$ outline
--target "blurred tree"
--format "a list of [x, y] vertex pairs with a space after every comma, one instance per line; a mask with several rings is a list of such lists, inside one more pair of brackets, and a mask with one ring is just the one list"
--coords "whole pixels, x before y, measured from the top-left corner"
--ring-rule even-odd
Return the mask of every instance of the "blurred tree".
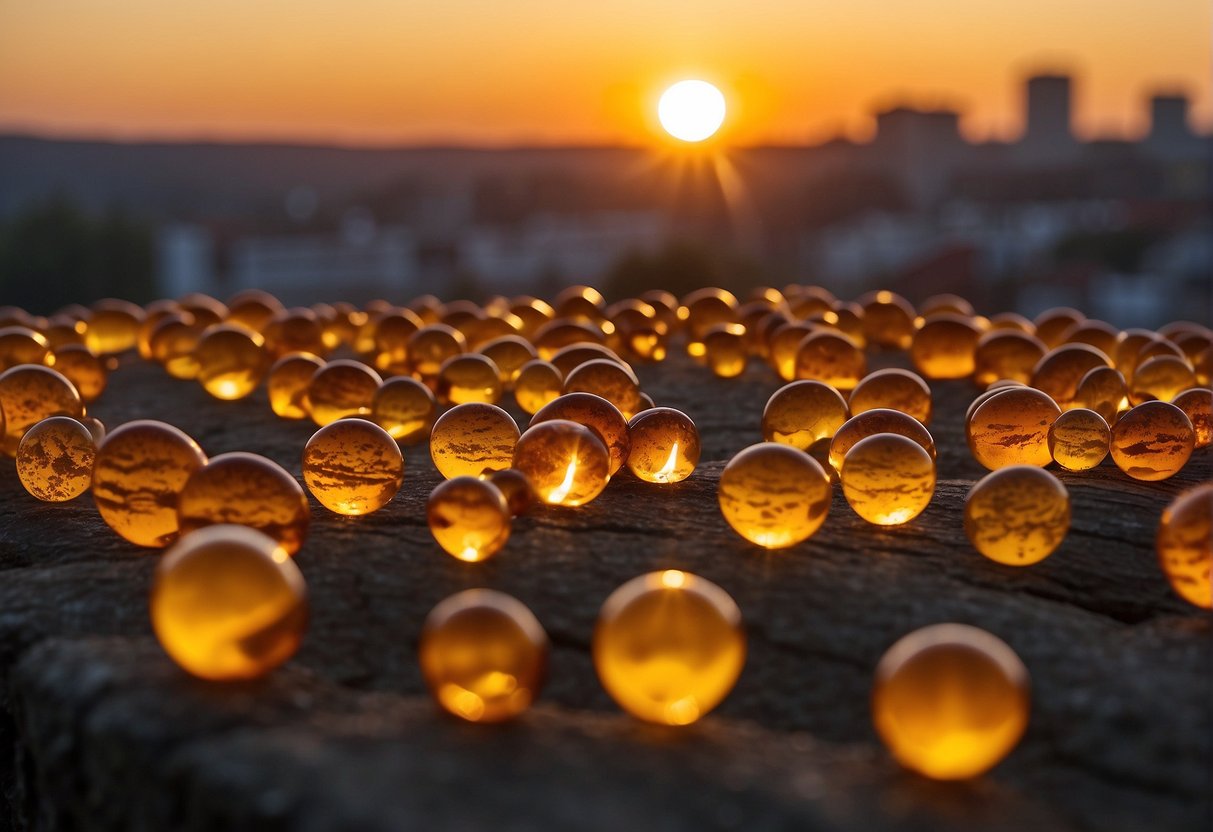
[[735, 292], [756, 286], [764, 280], [764, 273], [758, 263], [732, 253], [719, 251], [710, 245], [682, 240], [670, 242], [655, 252], [636, 251], [623, 255], [608, 272], [603, 282], [602, 291], [611, 299], [634, 297], [650, 289], [665, 289], [680, 297], [695, 289], [707, 286], [723, 288]]

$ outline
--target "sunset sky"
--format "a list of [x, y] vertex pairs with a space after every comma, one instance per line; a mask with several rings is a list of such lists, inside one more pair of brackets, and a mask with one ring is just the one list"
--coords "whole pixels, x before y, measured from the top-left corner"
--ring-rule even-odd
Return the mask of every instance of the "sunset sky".
[[870, 134], [872, 108], [898, 102], [959, 107], [969, 138], [1013, 138], [1020, 129], [1021, 77], [1036, 68], [1077, 73], [1077, 127], [1081, 135], [1135, 136], [1145, 128], [1145, 97], [1157, 88], [1183, 88], [1195, 98], [1194, 118], [1206, 132], [1213, 123], [1212, 14], [1210, 0], [891, 0], [770, 0], [766, 2], [627, 0], [597, 4], [550, 0], [411, 2], [407, 0], [37, 0], [0, 2], [0, 131], [115, 138], [265, 139], [349, 143], [571, 144], [646, 143], [656, 134], [655, 104], [664, 86], [686, 77], [704, 78], [722, 88], [729, 102], [725, 139], [735, 144], [816, 142], [841, 131], [860, 139]]

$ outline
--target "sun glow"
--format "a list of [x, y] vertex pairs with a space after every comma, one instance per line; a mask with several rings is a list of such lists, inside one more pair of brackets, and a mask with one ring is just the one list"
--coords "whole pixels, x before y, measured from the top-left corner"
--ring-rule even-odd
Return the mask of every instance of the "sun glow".
[[718, 88], [707, 82], [699, 80], [685, 80], [674, 84], [663, 93], [658, 104], [658, 116], [663, 128], [672, 136], [686, 142], [700, 142], [715, 134], [724, 121], [726, 106], [724, 97]]

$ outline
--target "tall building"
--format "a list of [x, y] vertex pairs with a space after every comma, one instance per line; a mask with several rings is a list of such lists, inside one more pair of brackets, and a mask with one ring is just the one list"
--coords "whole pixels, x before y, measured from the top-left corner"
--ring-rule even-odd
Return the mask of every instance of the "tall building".
[[882, 164], [897, 176], [912, 201], [919, 206], [929, 205], [944, 192], [957, 167], [965, 163], [970, 149], [959, 132], [959, 114], [951, 109], [921, 110], [904, 105], [876, 113], [877, 130], [872, 146]]
[[1078, 148], [1072, 129], [1072, 80], [1069, 75], [1048, 74], [1029, 77], [1025, 85], [1025, 127], [1023, 135], [1017, 146], [1017, 154], [1024, 162], [1032, 164], [1064, 164], [1073, 159]]
[[1197, 160], [1209, 152], [1208, 142], [1194, 133], [1189, 122], [1189, 99], [1181, 93], [1155, 94], [1150, 100], [1150, 128], [1143, 144], [1147, 153], [1161, 161], [1176, 162]]

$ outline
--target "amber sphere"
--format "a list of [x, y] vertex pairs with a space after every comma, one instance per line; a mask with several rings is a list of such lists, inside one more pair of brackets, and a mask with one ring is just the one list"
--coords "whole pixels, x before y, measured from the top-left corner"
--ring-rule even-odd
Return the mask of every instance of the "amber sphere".
[[410, 377], [398, 376], [386, 380], [374, 394], [371, 404], [372, 419], [383, 428], [398, 442], [409, 445], [417, 444], [428, 437], [437, 415], [437, 403], [433, 394], [424, 384]]
[[190, 476], [179, 496], [177, 509], [180, 534], [186, 534], [209, 525], [234, 524], [257, 529], [274, 540], [290, 555], [297, 553], [306, 539], [310, 518], [310, 509], [305, 493], [294, 477], [274, 462], [262, 456], [243, 452], [235, 452], [216, 456]]
[[528, 362], [520, 369], [514, 383], [514, 393], [517, 404], [526, 414], [533, 414], [561, 395], [563, 388], [563, 376], [554, 365], [544, 360], [537, 359]]
[[490, 482], [476, 477], [460, 476], [441, 482], [430, 494], [427, 504], [427, 520], [432, 535], [444, 551], [463, 562], [476, 562], [486, 560], [498, 552], [508, 540], [511, 529], [511, 513], [502, 492]]
[[485, 471], [498, 470], [510, 467], [520, 432], [514, 420], [506, 411], [494, 405], [482, 403], [468, 403], [453, 407], [436, 420], [431, 432], [429, 443], [431, 457], [439, 473], [446, 478], [461, 476], [478, 476]]
[[933, 461], [937, 454], [934, 439], [928, 430], [916, 419], [899, 411], [883, 408], [879, 408], [851, 417], [835, 433], [830, 444], [829, 461], [835, 471], [840, 471], [847, 452], [864, 438], [881, 433], [894, 433], [910, 438], [922, 446]]
[[849, 416], [847, 402], [835, 388], [823, 382], [808, 380], [798, 380], [785, 385], [771, 395], [764, 408], [761, 423], [763, 440], [792, 446], [801, 450], [807, 450], [820, 440], [832, 438]]
[[206, 464], [208, 458], [192, 439], [174, 426], [158, 421], [143, 420], [126, 423], [107, 435], [98, 448], [93, 471], [93, 496], [103, 520], [122, 537], [134, 544], [146, 547], [165, 547], [176, 538], [179, 530], [177, 501], [191, 475]]
[[1110, 367], [1098, 366], [1088, 371], [1080, 381], [1071, 405], [1092, 410], [1100, 414], [1110, 425], [1114, 425], [1121, 413], [1129, 409], [1128, 390], [1124, 377], [1119, 371]]
[[495, 404], [501, 399], [503, 388], [500, 369], [492, 360], [480, 354], [471, 353], [453, 356], [443, 363], [437, 377], [436, 390], [439, 400], [447, 404], [483, 403]]
[[662, 484], [679, 482], [690, 476], [698, 463], [701, 451], [700, 438], [696, 425], [687, 414], [672, 408], [655, 407], [637, 414], [628, 424], [630, 449], [626, 464], [631, 472], [641, 480]]
[[49, 417], [62, 415], [77, 419], [84, 415], [84, 407], [79, 393], [69, 380], [53, 369], [40, 365], [18, 365], [0, 373], [0, 410], [3, 414], [3, 434], [0, 438], [0, 451], [11, 457], [15, 455], [24, 433], [37, 423]]
[[466, 338], [457, 330], [445, 324], [435, 323], [424, 326], [409, 337], [407, 347], [408, 356], [414, 372], [424, 379], [432, 379], [437, 377], [443, 365], [448, 359], [467, 352]]
[[1184, 411], [1173, 404], [1159, 401], [1148, 401], [1136, 406], [1122, 415], [1112, 430], [1111, 443], [1111, 455], [1117, 466], [1132, 478], [1147, 481], [1168, 479], [1182, 469], [1190, 457], [1195, 445], [1195, 432], [1193, 424]]
[[418, 647], [419, 661], [424, 679], [433, 698], [447, 712], [471, 722], [496, 723], [514, 718], [525, 711], [538, 696], [546, 677], [549, 643], [543, 628], [528, 608], [511, 596], [489, 589], [474, 589], [461, 592], [444, 600], [433, 609], [424, 622]]
[[625, 419], [629, 419], [643, 408], [640, 386], [633, 372], [616, 361], [605, 359], [593, 359], [574, 367], [564, 379], [563, 393], [589, 393], [605, 399], [616, 407]]
[[974, 355], [974, 380], [984, 388], [1001, 379], [1015, 380], [1026, 384], [1030, 381], [1033, 370], [1047, 350], [1043, 342], [1030, 333], [1012, 329], [992, 329], [979, 338]]
[[518, 441], [514, 451], [513, 466], [527, 477], [537, 497], [544, 503], [565, 506], [578, 506], [591, 501], [601, 493], [610, 479], [610, 456], [599, 435], [586, 426], [564, 419], [551, 419], [532, 424]]
[[1213, 441], [1213, 391], [1206, 387], [1196, 387], [1183, 391], [1174, 398], [1171, 403], [1183, 410], [1193, 424], [1195, 438], [1193, 447], [1198, 448], [1209, 446]]
[[294, 308], [280, 311], [259, 331], [263, 333], [266, 349], [271, 358], [275, 359], [292, 352], [306, 352], [324, 357], [329, 351], [324, 336], [323, 324], [312, 310], [304, 308]]
[[841, 333], [819, 330], [805, 337], [800, 343], [796, 354], [795, 367], [795, 378], [815, 380], [829, 384], [842, 393], [851, 391], [867, 373], [867, 361], [863, 351], [849, 338]]
[[389, 434], [377, 425], [360, 418], [346, 418], [321, 428], [313, 435], [304, 448], [302, 465], [305, 485], [314, 497], [324, 506], [335, 513], [352, 516], [369, 514], [383, 507], [395, 497], [403, 481], [404, 463], [399, 447]]
[[298, 650], [307, 624], [306, 588], [301, 573], [284, 550], [274, 540], [250, 527], [218, 524], [185, 536], [166, 553], [157, 566], [151, 591], [150, 610], [153, 629], [164, 651], [187, 672], [207, 680], [228, 681], [258, 678], [286, 661]]
[[974, 457], [980, 464], [991, 470], [1018, 464], [1045, 466], [1053, 460], [1049, 447], [1049, 428], [1061, 414], [1061, 410], [1049, 396], [1038, 390], [1026, 387], [1010, 387], [994, 394], [974, 409], [966, 423], [967, 442]]
[[228, 299], [228, 321], [241, 324], [255, 331], [260, 331], [276, 316], [286, 311], [283, 305], [276, 297], [262, 290], [253, 289], [243, 291]]
[[339, 359], [327, 363], [315, 372], [307, 387], [308, 408], [312, 420], [321, 427], [351, 416], [370, 416], [372, 409], [372, 402], [382, 382], [378, 373], [358, 360]]
[[522, 472], [513, 468], [508, 468], [481, 475], [480, 479], [484, 479], [496, 486], [506, 500], [511, 516], [516, 516], [526, 513], [535, 501], [536, 495], [528, 477]]
[[584, 425], [596, 433], [603, 442], [609, 453], [610, 463], [608, 474], [612, 476], [626, 463], [630, 450], [630, 441], [627, 421], [615, 406], [601, 397], [590, 393], [577, 392], [564, 394], [535, 413], [530, 422], [532, 426], [544, 421], [554, 419], [564, 419]]
[[1085, 315], [1077, 310], [1067, 307], [1055, 307], [1046, 310], [1035, 317], [1033, 321], [1036, 335], [1051, 349], [1056, 347], [1062, 342], [1064, 335], [1077, 324], [1086, 320]]
[[1026, 566], [1039, 562], [1049, 555], [1061, 544], [1069, 530], [1071, 514], [1069, 493], [1063, 484], [1051, 473], [1033, 465], [1012, 465], [992, 472], [974, 485], [966, 498], [964, 520], [965, 531], [973, 545], [980, 553], [997, 562], [1014, 566]]
[[490, 359], [498, 367], [501, 384], [506, 388], [511, 388], [522, 367], [536, 358], [537, 354], [532, 344], [523, 337], [515, 334], [507, 334], [483, 344], [479, 349], [480, 354]]
[[1144, 361], [1135, 368], [1129, 386], [1129, 396], [1132, 404], [1139, 404], [1145, 401], [1158, 400], [1170, 402], [1182, 391], [1196, 386], [1197, 382], [1196, 377], [1187, 359], [1171, 355], [1159, 355]]
[[54, 365], [54, 357], [52, 349], [47, 340], [41, 333], [24, 326], [0, 327], [0, 371], [22, 364]]
[[800, 344], [806, 337], [820, 328], [804, 323], [786, 323], [776, 328], [767, 339], [767, 361], [783, 381], [790, 382], [796, 378], [796, 357]]
[[749, 352], [746, 340], [746, 327], [738, 323], [721, 323], [709, 327], [703, 335], [704, 359], [707, 366], [717, 378], [733, 378], [744, 372], [749, 356]]
[[1109, 454], [1110, 429], [1105, 419], [1094, 411], [1082, 408], [1075, 408], [1067, 411], [1058, 416], [1048, 431], [1048, 445], [1051, 456], [1063, 469], [1070, 471], [1084, 471], [1097, 467]]
[[975, 355], [981, 331], [966, 317], [950, 313], [939, 313], [926, 320], [913, 336], [910, 352], [910, 356], [917, 370], [927, 379], [955, 379], [966, 378], [974, 374], [976, 363]]
[[69, 344], [57, 348], [54, 353], [54, 368], [75, 386], [85, 404], [89, 404], [97, 400], [104, 391], [108, 383], [109, 367], [106, 360], [93, 354], [84, 344]]
[[750, 542], [768, 549], [789, 547], [805, 540], [820, 528], [829, 510], [832, 494], [831, 482], [820, 464], [805, 452], [790, 446], [776, 443], [759, 443], [743, 450], [732, 458], [721, 473], [718, 488], [718, 500], [723, 516], [733, 530]]
[[903, 297], [887, 290], [866, 293], [857, 300], [863, 311], [864, 334], [868, 343], [881, 347], [902, 350], [909, 349], [914, 335], [916, 314], [912, 305]]
[[1016, 746], [1027, 726], [1030, 708], [1028, 672], [1015, 652], [997, 637], [977, 628], [960, 624], [940, 624], [921, 628], [900, 639], [882, 657], [876, 670], [872, 694], [872, 713], [875, 730], [892, 755], [906, 768], [936, 780], [958, 780], [978, 776], [996, 765]]
[[229, 324], [218, 324], [207, 329], [201, 336], [193, 353], [199, 368], [197, 378], [207, 392], [221, 400], [236, 400], [244, 398], [254, 391], [266, 373], [268, 361], [262, 336], [239, 325]]
[[1111, 366], [1110, 359], [1096, 348], [1081, 344], [1068, 344], [1053, 349], [1041, 358], [1034, 369], [1030, 381], [1031, 386], [1047, 394], [1061, 409], [1067, 409], [1075, 398], [1079, 384], [1086, 374], [1094, 368]]
[[1203, 609], [1213, 609], [1213, 482], [1207, 482], [1180, 493], [1163, 512], [1156, 538], [1156, 547], [1161, 567], [1176, 593], [1185, 600]]
[[325, 366], [324, 360], [313, 354], [297, 352], [287, 354], [278, 359], [270, 369], [266, 381], [267, 393], [272, 411], [280, 418], [294, 420], [303, 420], [310, 416], [310, 403], [308, 397], [308, 389], [313, 377], [318, 370]]
[[20, 482], [31, 495], [45, 502], [63, 502], [74, 499], [88, 490], [91, 484], [96, 453], [96, 440], [85, 425], [73, 418], [58, 416], [42, 420], [29, 429], [21, 440], [16, 455], [16, 469]]
[[936, 463], [923, 447], [908, 437], [890, 433], [880, 433], [860, 440], [846, 453], [839, 475], [843, 493], [853, 510], [866, 521], [881, 526], [899, 525], [910, 521], [925, 509], [933, 496], [936, 480]]
[[851, 393], [848, 402], [850, 413], [854, 415], [879, 408], [896, 410], [911, 416], [926, 425], [930, 422], [932, 411], [932, 397], [930, 388], [920, 376], [907, 370], [892, 368], [874, 372], [863, 378]]
[[119, 354], [137, 347], [140, 326], [144, 317], [143, 309], [136, 305], [125, 301], [113, 299], [105, 299], [94, 304], [84, 336], [84, 342], [94, 354], [103, 356]]
[[184, 380], [196, 379], [200, 368], [194, 353], [202, 331], [195, 326], [193, 316], [187, 313], [174, 313], [165, 317], [153, 328], [149, 338], [149, 348], [153, 359], [162, 365], [171, 377]]
[[731, 597], [716, 584], [687, 572], [669, 570], [645, 574], [623, 584], [607, 598], [599, 614], [592, 641], [592, 657], [602, 686], [621, 708], [641, 720], [666, 725], [685, 725], [695, 722], [716, 707], [731, 692], [746, 662], [746, 640], [740, 611]]

